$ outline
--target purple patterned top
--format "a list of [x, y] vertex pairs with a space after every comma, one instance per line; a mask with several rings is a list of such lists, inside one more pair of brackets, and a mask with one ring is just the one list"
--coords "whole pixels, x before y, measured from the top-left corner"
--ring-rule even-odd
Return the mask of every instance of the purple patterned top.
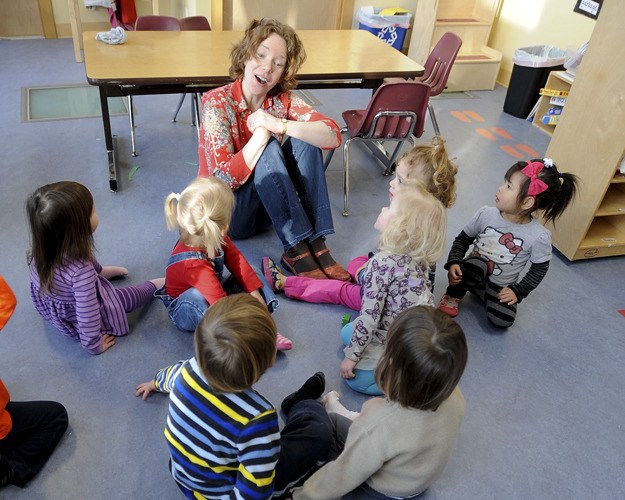
[[103, 267], [98, 262], [77, 261], [59, 266], [55, 271], [51, 287], [52, 294], [42, 291], [38, 275], [33, 265], [30, 266], [30, 287], [33, 304], [40, 315], [51, 323], [64, 335], [79, 340], [84, 348], [92, 354], [102, 353], [102, 334], [125, 335], [129, 329], [124, 307], [115, 289], [110, 282], [99, 274]]
[[351, 342], [344, 348], [345, 356], [353, 361], [358, 361], [358, 369], [373, 370], [382, 354], [388, 329], [397, 315], [408, 308], [419, 305], [434, 305], [433, 296], [428, 285], [428, 270], [422, 263], [407, 255], [397, 255], [379, 251], [368, 262], [365, 270], [362, 287], [363, 293], [360, 315], [355, 319]]

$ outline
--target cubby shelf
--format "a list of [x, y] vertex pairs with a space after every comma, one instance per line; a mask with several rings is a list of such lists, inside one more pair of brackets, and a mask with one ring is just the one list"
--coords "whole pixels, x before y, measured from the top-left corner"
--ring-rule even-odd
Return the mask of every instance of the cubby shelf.
[[614, 52], [605, 48], [624, 46], [625, 38], [621, 20], [625, 17], [625, 2], [605, 2], [592, 34], [586, 53], [573, 81], [563, 76], [562, 72], [552, 72], [545, 87], [570, 91], [558, 125], [550, 130], [538, 122], [544, 113], [543, 102], [539, 105], [534, 124], [543, 130], [554, 133], [545, 156], [553, 159], [561, 171], [576, 174], [580, 181], [578, 196], [555, 225], [548, 225], [552, 232], [554, 246], [570, 260], [625, 255], [625, 176], [618, 170], [625, 152], [625, 108], [622, 103], [625, 99], [625, 90], [622, 83], [625, 79], [625, 65], [614, 63]]
[[433, 47], [445, 32], [454, 32], [464, 41], [447, 82], [447, 91], [480, 90], [493, 90], [501, 62], [501, 53], [487, 46], [487, 43], [495, 16], [498, 10], [501, 0], [419, 0], [415, 14], [408, 56], [423, 64]]
[[[553, 106], [550, 102], [551, 96], [541, 96], [534, 116], [533, 123], [538, 128], [551, 135], [552, 135], [557, 125], [550, 125], [542, 123], [542, 119], [547, 113], [549, 108]], [[549, 76], [545, 85], [546, 89], [569, 91], [574, 81], [573, 77], [563, 71], [552, 71]], [[563, 109], [563, 113], [560, 118], [561, 120], [566, 109], [566, 103]]]

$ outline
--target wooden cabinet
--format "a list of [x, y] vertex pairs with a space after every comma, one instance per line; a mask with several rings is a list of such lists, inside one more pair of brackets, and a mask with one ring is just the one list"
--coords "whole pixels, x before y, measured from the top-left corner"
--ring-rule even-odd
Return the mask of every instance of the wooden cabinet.
[[494, 88], [501, 61], [501, 53], [487, 46], [492, 26], [502, 0], [418, 0], [416, 9], [408, 54], [414, 60], [423, 64], [433, 47], [444, 33], [448, 31], [454, 32], [464, 41], [448, 80], [448, 91], [473, 90], [490, 90]]
[[622, 21], [625, 17], [625, 2], [605, 2], [595, 26], [589, 45], [569, 93], [562, 117], [554, 131], [546, 156], [553, 159], [561, 170], [575, 174], [580, 178], [579, 195], [551, 229], [554, 246], [570, 260], [619, 255], [625, 254], [625, 176], [618, 171], [625, 152], [625, 65], [616, 56], [625, 44], [625, 31], [622, 26]]
[[[553, 107], [558, 107], [557, 105], [551, 104], [551, 96], [541, 96], [539, 100], [533, 120], [533, 124], [540, 129], [549, 134], [552, 135], [556, 126], [555, 124], [545, 124], [543, 121], [543, 117], [549, 115], [549, 109]], [[570, 91], [571, 86], [573, 83], [573, 77], [564, 71], [554, 71], [550, 73], [545, 86], [546, 89], [562, 91]], [[562, 110], [564, 113], [564, 106], [559, 106]]]

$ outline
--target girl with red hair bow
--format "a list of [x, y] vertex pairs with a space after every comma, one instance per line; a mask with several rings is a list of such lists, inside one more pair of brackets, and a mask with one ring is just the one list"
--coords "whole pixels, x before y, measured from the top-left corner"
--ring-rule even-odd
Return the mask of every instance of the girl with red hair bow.
[[[504, 183], [498, 188], [495, 198], [495, 207], [483, 206], [473, 217], [454, 241], [445, 266], [448, 271], [449, 285], [439, 304], [439, 309], [452, 317], [457, 316], [459, 302], [468, 291], [473, 291], [485, 304], [488, 321], [496, 327], [506, 328], [515, 323], [517, 304], [539, 285], [547, 272], [552, 253], [551, 233], [532, 216], [535, 211], [541, 210], [546, 221], [553, 222], [561, 215], [573, 199], [577, 189], [577, 177], [572, 174], [559, 172], [551, 159], [516, 162], [506, 173]], [[529, 260], [531, 266], [520, 281], [520, 275]]]

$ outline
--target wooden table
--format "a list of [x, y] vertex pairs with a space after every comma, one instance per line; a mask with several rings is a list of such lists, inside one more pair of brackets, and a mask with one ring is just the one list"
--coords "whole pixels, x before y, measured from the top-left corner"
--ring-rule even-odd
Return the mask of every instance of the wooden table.
[[[228, 74], [231, 47], [243, 38], [243, 33], [231, 31], [191, 31], [169, 32], [144, 31], [127, 33], [127, 42], [122, 45], [109, 45], [95, 40], [95, 32], [84, 32], [83, 39], [86, 73], [88, 82], [99, 87], [102, 116], [109, 167], [109, 182], [111, 190], [117, 191], [116, 160], [107, 101], [107, 97], [152, 94], [202, 92], [230, 82]], [[298, 32], [307, 52], [307, 59], [298, 74], [299, 88], [377, 88], [385, 77], [415, 77], [423, 74], [424, 68], [365, 30], [303, 30]]]

